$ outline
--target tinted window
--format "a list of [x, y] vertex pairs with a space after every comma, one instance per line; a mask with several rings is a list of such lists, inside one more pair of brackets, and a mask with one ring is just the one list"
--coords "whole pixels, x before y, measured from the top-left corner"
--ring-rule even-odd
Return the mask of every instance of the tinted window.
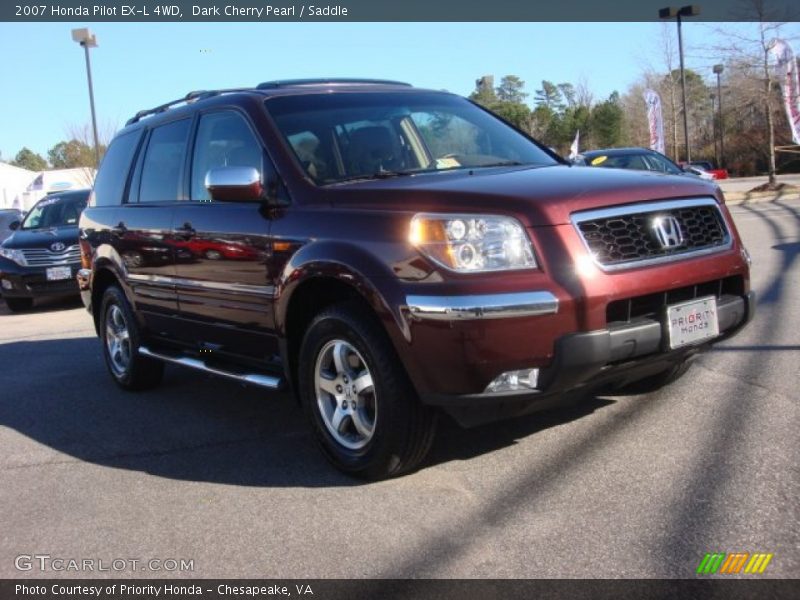
[[95, 204], [99, 206], [116, 205], [121, 203], [131, 163], [141, 136], [141, 131], [134, 131], [118, 136], [113, 140], [104, 157], [94, 184]]
[[470, 169], [512, 164], [543, 166], [556, 165], [556, 161], [534, 143], [508, 125], [462, 98], [446, 94], [419, 92], [385, 93], [322, 94], [270, 98], [266, 105], [301, 164], [311, 178], [323, 184], [358, 178], [380, 177], [392, 172], [417, 173], [459, 169]]
[[192, 165], [191, 193], [189, 197], [193, 200], [206, 201], [210, 199], [205, 184], [205, 177], [210, 169], [228, 166], [242, 166], [253, 167], [262, 172], [263, 152], [261, 146], [245, 120], [240, 114], [232, 111], [205, 114], [201, 118], [198, 128]]
[[147, 147], [142, 170], [139, 198], [139, 202], [164, 201], [173, 201], [178, 199], [181, 186], [186, 145], [190, 124], [190, 119], [185, 119], [153, 128]]
[[667, 159], [657, 154], [647, 154], [647, 159], [651, 166], [651, 169], [671, 174], [680, 174], [682, 171], [677, 166]]
[[80, 215], [88, 202], [88, 192], [66, 196], [57, 196], [46, 198], [37, 203], [26, 216], [20, 228], [25, 230], [47, 228], [63, 226], [77, 226]]
[[645, 161], [643, 155], [639, 154], [627, 154], [625, 155], [608, 156], [606, 160], [602, 161], [598, 166], [610, 168], [616, 168], [642, 170], [649, 170], [648, 166]]

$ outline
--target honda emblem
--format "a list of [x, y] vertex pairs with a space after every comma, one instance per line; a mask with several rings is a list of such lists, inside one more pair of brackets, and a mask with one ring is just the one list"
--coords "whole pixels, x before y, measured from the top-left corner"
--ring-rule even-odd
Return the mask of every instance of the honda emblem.
[[657, 240], [663, 249], [669, 249], [681, 246], [684, 242], [683, 234], [678, 219], [672, 216], [666, 216], [664, 217], [657, 217], [653, 219], [652, 224], [653, 231]]

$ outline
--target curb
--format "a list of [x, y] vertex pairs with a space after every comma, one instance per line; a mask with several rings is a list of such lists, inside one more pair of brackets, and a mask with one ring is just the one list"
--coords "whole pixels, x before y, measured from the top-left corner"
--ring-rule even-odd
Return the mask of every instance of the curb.
[[780, 200], [787, 200], [800, 198], [800, 190], [794, 190], [783, 192], [734, 192], [724, 193], [726, 204], [731, 205], [736, 205], [753, 203], [774, 202]]

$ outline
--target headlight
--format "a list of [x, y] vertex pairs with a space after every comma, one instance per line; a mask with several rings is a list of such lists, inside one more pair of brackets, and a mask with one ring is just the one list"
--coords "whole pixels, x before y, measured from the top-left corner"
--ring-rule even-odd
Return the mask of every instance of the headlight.
[[516, 219], [502, 216], [455, 214], [435, 214], [421, 213], [414, 216], [411, 222], [409, 240], [424, 254], [442, 266], [458, 272], [480, 272], [535, 268], [537, 265], [531, 245], [523, 227]]
[[27, 266], [27, 262], [21, 250], [15, 249], [11, 249], [0, 247], [0, 256], [8, 259], [22, 266]]

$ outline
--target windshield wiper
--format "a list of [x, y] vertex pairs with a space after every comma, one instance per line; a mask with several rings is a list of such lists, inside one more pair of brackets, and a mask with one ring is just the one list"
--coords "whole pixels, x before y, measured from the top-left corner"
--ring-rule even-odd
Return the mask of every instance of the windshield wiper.
[[354, 175], [338, 179], [331, 183], [341, 183], [345, 182], [393, 178], [395, 177], [410, 176], [424, 171], [415, 170], [395, 171], [387, 170], [385, 171], [380, 171], [370, 174]]
[[470, 169], [479, 168], [487, 168], [509, 166], [523, 166], [532, 163], [524, 163], [517, 161], [511, 160], [506, 161], [501, 161], [493, 163], [474, 165], [469, 167]]

